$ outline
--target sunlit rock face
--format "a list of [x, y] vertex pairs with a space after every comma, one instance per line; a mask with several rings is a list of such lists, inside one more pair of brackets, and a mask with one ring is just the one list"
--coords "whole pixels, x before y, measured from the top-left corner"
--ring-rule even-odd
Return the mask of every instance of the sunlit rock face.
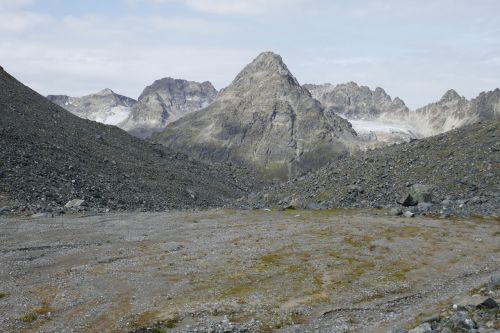
[[241, 71], [230, 85], [221, 91], [215, 100], [209, 107], [186, 116], [167, 126], [165, 130], [152, 136], [152, 140], [161, 143], [199, 159], [211, 161], [228, 161], [251, 165], [269, 177], [286, 179], [306, 170], [317, 168], [348, 152], [351, 144], [358, 139], [355, 132], [347, 121], [332, 113], [327, 115], [319, 102], [312, 98], [308, 90], [302, 87], [288, 69], [280, 56], [270, 52], [266, 52], [261, 54]]
[[217, 95], [217, 91], [210, 82], [205, 82], [201, 83], [170, 78], [166, 78], [156, 81], [151, 85], [145, 88], [138, 100], [138, 102], [132, 109], [130, 114], [126, 120], [118, 125], [133, 135], [142, 138], [147, 138], [153, 133], [163, 130], [166, 125], [188, 114], [206, 107], [211, 104]]

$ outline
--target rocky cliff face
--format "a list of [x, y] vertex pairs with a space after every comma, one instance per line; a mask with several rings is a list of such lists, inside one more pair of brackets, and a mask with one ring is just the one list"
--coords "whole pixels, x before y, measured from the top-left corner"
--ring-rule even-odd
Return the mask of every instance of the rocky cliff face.
[[212, 103], [217, 94], [217, 91], [210, 82], [206, 82], [200, 83], [169, 78], [166, 78], [156, 81], [151, 85], [145, 88], [138, 100], [138, 102], [133, 108], [128, 118], [119, 125], [133, 135], [142, 138], [147, 138], [153, 133], [162, 130], [167, 124], [176, 120], [183, 116], [206, 107]]
[[438, 102], [430, 104], [417, 110], [411, 114], [410, 121], [417, 125], [417, 130], [425, 136], [434, 135], [449, 131], [450, 130], [481, 121], [490, 121], [500, 118], [500, 88], [492, 91], [483, 92], [477, 97], [470, 101], [453, 90], [449, 90]]
[[402, 100], [397, 97], [393, 100], [382, 88], [378, 87], [372, 91], [368, 86], [360, 86], [352, 81], [348, 83], [335, 85], [330, 84], [316, 85], [308, 84], [303, 86], [310, 91], [312, 96], [319, 101], [329, 112], [333, 112], [347, 119], [366, 120], [373, 120], [385, 116], [389, 119], [403, 119], [407, 117], [409, 110]]
[[153, 140], [203, 160], [218, 161], [229, 161], [251, 165], [269, 177], [285, 178], [293, 176], [306, 170], [318, 168], [338, 156], [347, 153], [350, 143], [358, 139], [347, 121], [333, 114], [325, 114], [323, 108], [319, 102], [312, 98], [309, 92], [299, 84], [278, 55], [267, 52], [261, 54], [250, 64], [243, 69], [229, 86], [221, 91], [213, 103], [207, 108], [188, 115], [169, 125], [164, 131], [153, 136]]
[[137, 103], [134, 99], [114, 93], [111, 89], [105, 89], [97, 93], [81, 97], [72, 97], [64, 95], [50, 95], [46, 97], [54, 103], [55, 103], [81, 118], [87, 119], [110, 125], [116, 125], [125, 120], [129, 115], [131, 108]]
[[455, 128], [460, 127], [468, 123], [470, 116], [470, 110], [471, 104], [465, 97], [461, 96], [454, 90], [448, 90], [440, 100], [418, 109], [413, 113], [411, 114], [411, 118], [420, 133], [424, 136], [429, 136], [445, 132]]
[[378, 87], [374, 91], [366, 86], [361, 86], [353, 82], [335, 85], [329, 84], [318, 85], [308, 84], [303, 86], [310, 91], [312, 96], [319, 101], [325, 107], [327, 114], [335, 114], [348, 119], [359, 136], [364, 141], [363, 147], [376, 147], [394, 143], [398, 143], [410, 141], [418, 136], [413, 127], [408, 125], [407, 121], [410, 111], [403, 101], [397, 97], [393, 100], [383, 89]]

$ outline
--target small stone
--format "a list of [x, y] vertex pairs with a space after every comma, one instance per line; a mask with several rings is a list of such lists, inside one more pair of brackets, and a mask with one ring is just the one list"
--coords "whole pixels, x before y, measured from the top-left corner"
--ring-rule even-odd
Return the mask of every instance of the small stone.
[[487, 289], [491, 291], [493, 291], [499, 287], [500, 287], [500, 274], [496, 274], [496, 275], [491, 276], [489, 281], [487, 284]]
[[432, 330], [431, 325], [428, 323], [424, 323], [409, 331], [408, 333], [424, 333], [431, 332]]
[[428, 317], [422, 320], [423, 323], [428, 323], [432, 324], [434, 322], [439, 322], [441, 319], [440, 315], [435, 315]]
[[498, 303], [493, 299], [491, 298], [487, 298], [487, 299], [477, 306], [477, 308], [482, 309], [492, 310], [493, 309], [498, 309], [499, 307]]
[[403, 213], [403, 217], [404, 216], [408, 218], [411, 218], [415, 216], [416, 215], [412, 212], [410, 211], [406, 211]]
[[50, 213], [46, 212], [41, 212], [43, 213], [38, 213], [31, 215], [31, 218], [41, 218], [52, 217], [54, 216]]

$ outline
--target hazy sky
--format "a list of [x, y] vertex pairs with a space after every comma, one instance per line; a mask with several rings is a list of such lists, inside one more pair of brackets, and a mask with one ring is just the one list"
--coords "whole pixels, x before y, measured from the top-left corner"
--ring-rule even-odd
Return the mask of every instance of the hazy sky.
[[470, 98], [482, 91], [500, 87], [500, 0], [196, 0], [0, 0], [0, 65], [23, 82], [43, 94], [64, 94], [79, 96], [109, 87], [119, 93], [137, 98], [144, 87], [157, 79], [168, 76], [199, 81], [210, 80], [218, 89], [228, 85], [240, 70], [261, 52], [269, 50], [279, 53], [301, 83], [338, 83], [353, 81], [374, 88], [381, 85], [392, 97], [400, 96], [412, 109], [439, 99], [449, 87]]

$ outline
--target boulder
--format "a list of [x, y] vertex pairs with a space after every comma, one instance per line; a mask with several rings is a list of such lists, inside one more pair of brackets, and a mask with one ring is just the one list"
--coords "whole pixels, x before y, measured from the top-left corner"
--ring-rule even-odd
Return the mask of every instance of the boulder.
[[418, 204], [418, 201], [415, 200], [411, 194], [407, 193], [408, 194], [405, 194], [396, 202], [406, 207], [410, 206], [414, 206]]
[[494, 309], [498, 309], [499, 307], [498, 303], [493, 299], [491, 298], [487, 298], [487, 299], [477, 306], [477, 308], [482, 309], [490, 310]]
[[79, 208], [85, 205], [85, 200], [81, 199], [73, 199], [66, 203], [64, 207], [67, 208]]
[[463, 332], [474, 332], [476, 328], [477, 330], [477, 325], [476, 323], [470, 316], [467, 312], [463, 311], [458, 311], [458, 312], [454, 314], [449, 318], [448, 325], [452, 330], [452, 331]]
[[422, 184], [413, 184], [409, 189], [409, 193], [412, 197], [417, 203], [431, 203], [432, 201], [432, 187]]
[[401, 216], [403, 213], [401, 209], [397, 208], [392, 208], [389, 212], [390, 215], [395, 216]]

